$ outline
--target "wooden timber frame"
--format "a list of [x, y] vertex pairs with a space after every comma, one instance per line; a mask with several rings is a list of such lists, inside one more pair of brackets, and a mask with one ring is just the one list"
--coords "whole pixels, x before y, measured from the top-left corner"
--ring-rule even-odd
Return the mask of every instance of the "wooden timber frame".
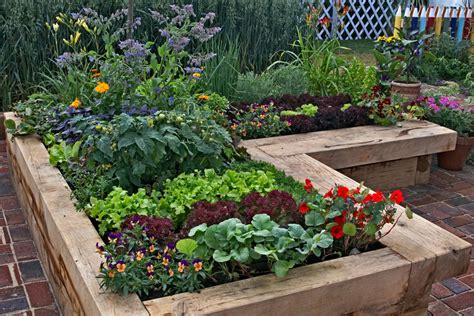
[[[264, 315], [386, 315], [426, 315], [431, 285], [435, 282], [464, 273], [469, 265], [471, 245], [439, 227], [416, 215], [411, 221], [402, 216], [395, 229], [381, 240], [385, 248], [361, 254], [318, 263], [292, 269], [286, 278], [278, 278], [273, 275], [266, 275], [204, 289], [199, 293], [187, 293], [141, 302], [137, 295], [121, 296], [105, 292], [99, 288], [99, 281], [96, 277], [100, 259], [95, 252], [95, 242], [101, 242], [101, 238], [86, 215], [76, 210], [70, 197], [70, 189], [59, 171], [50, 165], [47, 150], [37, 136], [17, 137], [8, 136], [7, 149], [18, 197], [24, 210], [42, 261], [63, 315]], [[299, 180], [310, 178], [319, 190], [327, 190], [335, 183], [355, 187], [358, 183], [305, 153], [282, 157], [272, 157], [255, 146], [248, 149], [253, 159], [267, 161]], [[11, 113], [6, 113], [6, 118], [20, 120]], [[404, 212], [400, 206], [398, 212]]]
[[404, 187], [417, 184], [428, 183], [430, 174], [432, 153], [454, 150], [456, 143], [456, 132], [429, 122], [421, 121], [407, 121], [402, 123], [402, 127], [365, 126], [325, 131], [243, 141], [242, 146], [248, 148], [256, 147], [272, 157], [286, 157], [301, 154], [306, 154], [334, 169], [359, 182], [363, 181], [365, 185], [374, 189], [384, 190]]

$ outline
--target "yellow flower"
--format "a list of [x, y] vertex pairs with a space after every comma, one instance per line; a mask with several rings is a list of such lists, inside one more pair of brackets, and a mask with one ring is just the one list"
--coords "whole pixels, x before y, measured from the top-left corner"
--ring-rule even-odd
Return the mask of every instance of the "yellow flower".
[[70, 104], [70, 107], [76, 109], [82, 104], [80, 100], [76, 97], [74, 101]]
[[152, 253], [155, 251], [155, 248], [153, 244], [150, 246], [149, 247], [149, 252]]
[[140, 251], [136, 253], [136, 259], [137, 261], [141, 261], [143, 259], [144, 255], [142, 251]]
[[103, 93], [107, 92], [110, 88], [108, 84], [105, 82], [101, 82], [100, 80], [97, 84], [96, 88], [95, 86], [95, 91], [99, 93]]
[[195, 269], [196, 272], [200, 271], [201, 269], [202, 271], [203, 266], [202, 262], [195, 262], [193, 265]]
[[209, 96], [205, 95], [199, 95], [198, 98], [198, 100], [203, 101], [205, 101], [209, 100]]
[[111, 270], [108, 272], [108, 276], [111, 278], [114, 278], [115, 274], [115, 271]]
[[384, 41], [384, 42], [388, 40], [387, 39], [386, 36], [380, 36], [379, 38], [378, 36], [377, 42]]
[[52, 27], [55, 33], [56, 32], [57, 32], [59, 28], [59, 24], [58, 23], [54, 23], [53, 22]]
[[201, 74], [196, 72], [197, 73], [193, 73], [192, 76], [194, 78], [200, 78], [201, 76]]
[[171, 269], [168, 270], [170, 277], [173, 277], [174, 275], [174, 271]]

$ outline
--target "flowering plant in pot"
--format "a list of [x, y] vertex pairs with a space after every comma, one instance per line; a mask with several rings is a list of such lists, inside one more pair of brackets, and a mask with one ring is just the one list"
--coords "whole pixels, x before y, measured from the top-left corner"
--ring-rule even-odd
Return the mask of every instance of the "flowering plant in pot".
[[439, 97], [422, 97], [417, 100], [428, 108], [427, 120], [456, 131], [458, 136], [455, 150], [438, 154], [438, 165], [442, 168], [449, 170], [458, 171], [462, 169], [469, 155], [474, 144], [474, 114], [473, 110], [464, 108], [455, 100], [445, 96]]
[[392, 93], [405, 97], [411, 100], [416, 99], [420, 94], [421, 82], [416, 79], [414, 75], [414, 71], [418, 62], [419, 62], [425, 52], [426, 42], [432, 35], [428, 35], [423, 32], [408, 32], [400, 30], [398, 38], [393, 36], [388, 38], [384, 36], [377, 38], [374, 54], [377, 61], [383, 81], [391, 80], [390, 84]]

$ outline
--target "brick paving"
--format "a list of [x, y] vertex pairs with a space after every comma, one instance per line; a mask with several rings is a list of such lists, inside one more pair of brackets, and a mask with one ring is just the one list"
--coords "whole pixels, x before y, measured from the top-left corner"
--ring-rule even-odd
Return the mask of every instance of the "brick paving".
[[[50, 287], [43, 271], [41, 263], [38, 259], [35, 247], [23, 213], [18, 204], [8, 171], [5, 148], [5, 142], [0, 140], [0, 314], [15, 315], [59, 315], [58, 309]], [[431, 173], [430, 183], [410, 187], [403, 189], [407, 204], [411, 206], [416, 213], [471, 243], [474, 244], [474, 166], [466, 166], [463, 172], [453, 172], [445, 171], [434, 166]], [[466, 274], [433, 285], [431, 299], [428, 310], [428, 315], [442, 316], [447, 315], [474, 315], [474, 254], [472, 254], [469, 270]]]
[[38, 258], [36, 249], [22, 211], [19, 207], [18, 201], [9, 175], [6, 154], [5, 141], [0, 141], [0, 315], [46, 315], [50, 316], [60, 315], [48, 281], [44, 273], [42, 265]]
[[[407, 204], [413, 208], [414, 212], [474, 245], [474, 166], [466, 165], [463, 171], [457, 172], [446, 171], [435, 166], [431, 169], [430, 184], [417, 185], [403, 189]], [[469, 270], [466, 274], [437, 283], [433, 285], [428, 315], [442, 316], [457, 315], [474, 315], [474, 253], [471, 253], [471, 258]]]

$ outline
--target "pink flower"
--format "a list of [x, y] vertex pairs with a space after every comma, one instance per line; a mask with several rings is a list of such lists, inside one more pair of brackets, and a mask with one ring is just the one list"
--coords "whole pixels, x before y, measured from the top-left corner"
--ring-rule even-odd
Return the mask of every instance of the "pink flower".
[[440, 111], [440, 107], [435, 103], [431, 103], [427, 106], [431, 109], [436, 113]]
[[449, 104], [450, 104], [450, 99], [448, 97], [444, 96], [443, 95], [440, 99], [440, 101], [439, 101], [441, 105], [446, 106]]
[[436, 99], [435, 101], [434, 97], [431, 97], [431, 96], [427, 98], [428, 103], [431, 104], [436, 103]]

